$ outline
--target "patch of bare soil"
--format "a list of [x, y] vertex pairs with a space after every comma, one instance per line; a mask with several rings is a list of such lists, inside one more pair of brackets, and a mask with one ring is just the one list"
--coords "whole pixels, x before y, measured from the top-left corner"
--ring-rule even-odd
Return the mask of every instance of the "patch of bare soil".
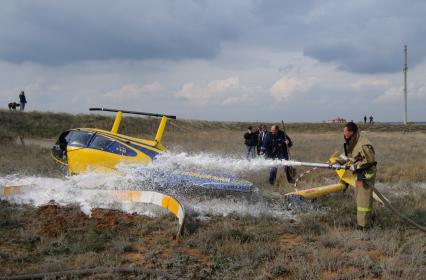
[[[422, 279], [421, 271], [426, 265], [424, 258], [426, 239], [424, 235], [412, 229], [382, 225], [368, 232], [360, 232], [347, 225], [337, 226], [332, 215], [323, 216], [319, 213], [308, 214], [298, 222], [278, 220], [270, 217], [255, 218], [231, 215], [227, 217], [213, 217], [203, 222], [189, 218], [184, 237], [177, 241], [175, 235], [177, 227], [175, 218], [170, 215], [153, 218], [106, 209], [93, 209], [90, 217], [86, 215], [75, 205], [60, 207], [53, 202], [37, 208], [15, 205], [2, 201], [0, 207], [0, 275], [17, 275], [29, 273], [89, 269], [107, 267], [132, 267], [149, 269], [188, 279], [356, 279]], [[98, 276], [113, 278], [133, 278], [136, 274], [105, 273]], [[346, 219], [340, 215], [338, 219]]]

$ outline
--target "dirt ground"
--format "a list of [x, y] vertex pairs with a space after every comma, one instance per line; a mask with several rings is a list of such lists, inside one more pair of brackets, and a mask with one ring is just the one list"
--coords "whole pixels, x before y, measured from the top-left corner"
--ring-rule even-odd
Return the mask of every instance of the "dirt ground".
[[[352, 190], [317, 199], [314, 203], [318, 210], [293, 212], [295, 218], [281, 219], [269, 216], [255, 217], [247, 215], [210, 215], [202, 219], [189, 215], [181, 240], [176, 239], [177, 221], [172, 215], [166, 214], [156, 218], [108, 209], [92, 209], [90, 217], [83, 213], [78, 205], [58, 206], [54, 201], [40, 207], [13, 204], [4, 200], [0, 201], [0, 276], [59, 272], [62, 276], [68, 270], [68, 278], [100, 279], [351, 279], [423, 279], [426, 271], [426, 235], [410, 226], [398, 221], [388, 209], [375, 204], [375, 226], [367, 232], [355, 230], [354, 220], [356, 213]], [[380, 165], [378, 182], [381, 189], [390, 199], [395, 207], [418, 223], [426, 224], [426, 167], [424, 143], [426, 133], [369, 131], [369, 136], [376, 144]], [[2, 145], [0, 164], [0, 176], [15, 174], [61, 177], [48, 155], [51, 138], [26, 137], [24, 146], [19, 142]], [[184, 150], [195, 153], [202, 151], [230, 155], [242, 154], [241, 131], [220, 129], [204, 133], [181, 133], [176, 131], [166, 135], [166, 142], [172, 150]], [[296, 143], [291, 155], [299, 160], [323, 161], [341, 145], [341, 134], [335, 131], [317, 133], [296, 131], [289, 133]], [[253, 181], [262, 191], [279, 196], [293, 188], [289, 185], [269, 186], [263, 173], [241, 174], [246, 179]], [[320, 171], [303, 180], [300, 187], [307, 187], [333, 180], [334, 176], [330, 171]], [[112, 272], [113, 267], [122, 272]]]

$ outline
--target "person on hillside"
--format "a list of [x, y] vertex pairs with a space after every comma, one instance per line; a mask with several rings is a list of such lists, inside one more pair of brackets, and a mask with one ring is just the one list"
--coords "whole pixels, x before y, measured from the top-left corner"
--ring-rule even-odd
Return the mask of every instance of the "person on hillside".
[[373, 118], [373, 117], [371, 114], [369, 118], [369, 123], [372, 124], [374, 123]]
[[265, 138], [268, 131], [267, 132], [267, 127], [266, 125], [262, 125], [258, 127], [260, 128], [259, 130], [258, 141], [257, 150], [257, 154], [260, 155], [262, 144]]
[[245, 141], [244, 141], [246, 148], [246, 155], [247, 159], [252, 159], [256, 157], [256, 149], [258, 141], [258, 133], [257, 133], [254, 131], [252, 126], [249, 126], [246, 133], [245, 132], [244, 137]]
[[[265, 155], [265, 158], [270, 159], [281, 159], [288, 160], [289, 153], [288, 148], [292, 147], [293, 143], [291, 139], [285, 132], [280, 130], [278, 125], [273, 125], [271, 128], [271, 132], [268, 132], [262, 142], [261, 153]], [[276, 178], [278, 167], [274, 167], [270, 169], [269, 179], [269, 183], [274, 184]], [[293, 183], [293, 179], [291, 177], [287, 168], [285, 168], [286, 176], [289, 183]]]
[[372, 226], [372, 214], [373, 190], [376, 174], [376, 167], [377, 163], [375, 157], [375, 151], [372, 144], [365, 136], [360, 134], [357, 126], [354, 122], [349, 122], [344, 126], [343, 135], [345, 140], [344, 147], [344, 153], [337, 159], [337, 163], [349, 165], [351, 170], [356, 178], [355, 196], [357, 207], [357, 224], [360, 229], [366, 229]]
[[27, 102], [24, 91], [21, 91], [20, 95], [19, 93], [20, 105], [20, 111], [24, 111], [25, 107], [25, 105]]
[[364, 124], [368, 123], [367, 122], [367, 117], [368, 116], [364, 115]]

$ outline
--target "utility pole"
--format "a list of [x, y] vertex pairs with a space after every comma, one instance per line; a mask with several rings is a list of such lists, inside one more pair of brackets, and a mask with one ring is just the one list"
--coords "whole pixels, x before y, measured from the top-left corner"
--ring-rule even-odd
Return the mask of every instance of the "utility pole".
[[408, 69], [407, 64], [407, 45], [405, 45], [404, 48], [404, 56], [405, 62], [403, 70], [404, 72], [404, 125], [407, 125], [407, 73]]

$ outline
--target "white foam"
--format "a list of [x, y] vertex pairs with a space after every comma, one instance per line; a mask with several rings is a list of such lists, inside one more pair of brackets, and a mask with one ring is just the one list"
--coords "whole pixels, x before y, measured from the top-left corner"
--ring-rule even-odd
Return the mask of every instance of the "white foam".
[[279, 165], [285, 165], [291, 163], [291, 161], [266, 159], [262, 157], [258, 157], [250, 160], [243, 158], [238, 158], [207, 153], [189, 154], [184, 152], [178, 153], [172, 153], [170, 152], [159, 155], [153, 165], [162, 165], [166, 164], [169, 166], [180, 165], [178, 166], [195, 167], [200, 168], [226, 171], [231, 172], [252, 171], [265, 169]]
[[[61, 205], [78, 204], [85, 213], [89, 215], [92, 208], [111, 208], [153, 216], [159, 214], [150, 207], [139, 204], [126, 204], [117, 202], [103, 190], [119, 189], [124, 190], [146, 190], [152, 188], [152, 184], [159, 180], [162, 172], [170, 172], [178, 166], [180, 170], [187, 170], [200, 169], [235, 174], [242, 171], [251, 171], [264, 169], [276, 165], [276, 161], [261, 159], [254, 159], [249, 161], [245, 159], [233, 158], [210, 154], [165, 153], [161, 155], [151, 164], [146, 166], [140, 165], [119, 165], [119, 174], [100, 174], [93, 173], [61, 178], [38, 177], [34, 176], [27, 177], [19, 175], [11, 175], [0, 179], [0, 186], [9, 185], [28, 185], [23, 192], [7, 198], [11, 202], [22, 204], [30, 204], [38, 206], [48, 203], [52, 200]], [[231, 199], [227, 197], [219, 198], [203, 197], [196, 193], [180, 193], [178, 198], [182, 201], [185, 207], [203, 215], [228, 215], [232, 213], [255, 216], [270, 215], [277, 217], [289, 217], [289, 212], [279, 208], [273, 207], [267, 202], [261, 199], [254, 202], [249, 201], [243, 196], [234, 195]], [[152, 173], [152, 169], [161, 173]], [[167, 193], [173, 193], [172, 189]]]

